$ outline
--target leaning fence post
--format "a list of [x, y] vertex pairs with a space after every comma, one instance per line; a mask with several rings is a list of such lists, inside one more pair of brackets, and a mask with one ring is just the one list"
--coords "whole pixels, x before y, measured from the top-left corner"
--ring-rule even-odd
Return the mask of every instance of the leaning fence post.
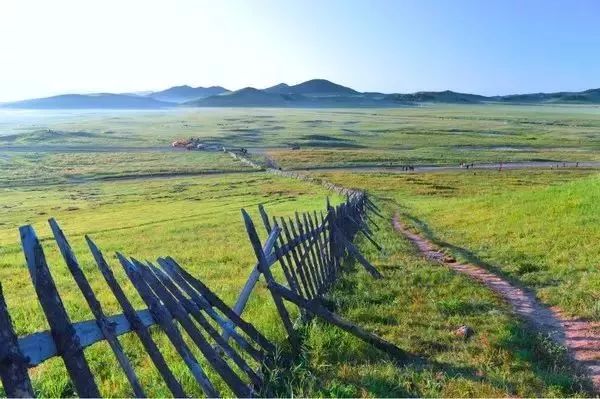
[[107, 284], [123, 310], [125, 316], [143, 345], [155, 366], [163, 378], [168, 388], [175, 397], [185, 397], [185, 393], [181, 385], [174, 376], [162, 354], [153, 340], [147, 327], [143, 324], [135, 310], [117, 281], [104, 256], [94, 242], [86, 234], [85, 238], [98, 267], [102, 274]]
[[[262, 249], [260, 241], [254, 225], [248, 213], [242, 208], [242, 212], [247, 232], [256, 256], [257, 257], [259, 270], [263, 273], [268, 284], [275, 281], [267, 263], [266, 257]], [[297, 355], [300, 351], [300, 346], [287, 310], [280, 296], [272, 291], [270, 291], [278, 311], [288, 335], [288, 339], [292, 347], [292, 351]], [[276, 229], [272, 234], [278, 234], [280, 230]]]
[[67, 240], [55, 219], [51, 218], [49, 224], [61, 253], [75, 281], [83, 295], [95, 318], [97, 324], [112, 350], [132, 387], [135, 397], [146, 397], [145, 393], [139, 381], [131, 364], [105, 315], [101, 305], [97, 299], [78, 262]]
[[75, 330], [65, 309], [47, 265], [43, 250], [33, 228], [29, 226], [21, 226], [20, 231], [22, 244], [31, 278], [50, 327], [58, 352], [63, 357], [66, 368], [78, 394], [82, 397], [100, 397], [100, 393], [97, 387], [90, 369], [87, 363], [81, 346]]
[[33, 397], [34, 393], [27, 370], [27, 360], [20, 351], [18, 344], [18, 339], [14, 331], [12, 323], [3, 294], [2, 287], [0, 283], [0, 378], [7, 397]]

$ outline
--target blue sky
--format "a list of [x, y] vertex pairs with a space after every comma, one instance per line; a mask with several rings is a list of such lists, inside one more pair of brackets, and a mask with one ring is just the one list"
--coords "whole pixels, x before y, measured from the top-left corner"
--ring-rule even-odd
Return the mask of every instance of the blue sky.
[[221, 84], [233, 90], [247, 86], [264, 87], [281, 82], [294, 83], [317, 77], [326, 78], [362, 91], [403, 92], [449, 89], [490, 95], [542, 91], [577, 90], [600, 87], [600, 1], [472, 0], [373, 0], [369, 1], [339, 0], [238, 0], [205, 1], [197, 0], [101, 0], [52, 0], [1, 0], [0, 5], [0, 102], [70, 92], [121, 92], [160, 89], [179, 84], [204, 85]]

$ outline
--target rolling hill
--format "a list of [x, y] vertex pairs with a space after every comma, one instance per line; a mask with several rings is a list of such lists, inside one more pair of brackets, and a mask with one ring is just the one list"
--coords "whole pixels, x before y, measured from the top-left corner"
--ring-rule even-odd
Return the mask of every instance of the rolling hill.
[[27, 100], [4, 104], [1, 106], [9, 108], [40, 109], [152, 109], [169, 107], [173, 106], [173, 104], [142, 96], [120, 94], [100, 93], [98, 94], [89, 94], [85, 95], [79, 94], [68, 94], [42, 98]]
[[296, 85], [290, 86], [284, 83], [283, 83], [264, 89], [264, 91], [269, 93], [286, 94], [302, 95], [314, 97], [334, 96], [351, 95], [358, 95], [362, 94], [352, 89], [332, 82], [324, 79], [311, 79], [313, 80], [306, 81]]
[[177, 103], [182, 103], [221, 94], [229, 92], [230, 91], [220, 86], [202, 87], [193, 87], [186, 85], [181, 86], [175, 86], [162, 91], [152, 92], [146, 96], [159, 101]]
[[14, 108], [45, 109], [83, 109], [87, 108], [122, 109], [148, 109], [180, 106], [195, 107], [296, 107], [300, 108], [339, 107], [397, 107], [431, 103], [466, 104], [496, 103], [517, 104], [600, 104], [600, 88], [577, 92], [534, 93], [499, 96], [487, 96], [451, 91], [422, 91], [408, 94], [396, 93], [389, 94], [373, 92], [359, 92], [351, 88], [322, 79], [313, 79], [294, 85], [283, 83], [263, 89], [249, 87], [231, 92], [220, 86], [202, 87], [176, 86], [162, 91], [143, 94], [115, 94], [105, 93], [84, 95], [72, 94], [8, 103], [0, 106]]

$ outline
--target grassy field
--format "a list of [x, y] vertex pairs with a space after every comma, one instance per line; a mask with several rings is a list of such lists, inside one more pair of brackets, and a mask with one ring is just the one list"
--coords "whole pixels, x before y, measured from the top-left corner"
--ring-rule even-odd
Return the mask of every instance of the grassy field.
[[[597, 132], [600, 127], [600, 115], [596, 106], [561, 106], [439, 105], [435, 106], [387, 109], [188, 109], [165, 111], [43, 112], [5, 117], [6, 122], [0, 124], [0, 148], [29, 148], [33, 146], [93, 148], [98, 147], [164, 149], [176, 138], [201, 137], [207, 142], [262, 149], [284, 168], [328, 166], [388, 164], [457, 164], [461, 162], [487, 162], [527, 160], [573, 161], [600, 160], [600, 139]], [[290, 143], [299, 143], [301, 151], [289, 151]]]
[[[379, 220], [381, 228], [375, 238], [386, 248], [381, 254], [366, 242], [362, 246], [368, 258], [385, 274], [385, 279], [375, 280], [362, 270], [347, 275], [332, 295], [332, 306], [347, 317], [376, 332], [411, 353], [423, 357], [423, 361], [398, 366], [374, 349], [347, 334], [318, 322], [313, 323], [307, 330], [307, 355], [300, 373], [291, 381], [284, 378], [277, 382], [286, 388], [279, 393], [289, 396], [289, 385], [298, 396], [345, 397], [511, 397], [585, 396], [587, 385], [567, 364], [564, 349], [553, 344], [545, 337], [532, 334], [511, 315], [506, 305], [488, 290], [469, 279], [422, 258], [407, 240], [400, 239], [387, 220]], [[471, 326], [476, 332], [472, 339], [465, 341], [453, 333], [461, 325]], [[386, 204], [384, 214], [389, 219], [395, 210], [394, 204]]]
[[[387, 278], [377, 282], [361, 271], [349, 274], [337, 288], [331, 299], [340, 312], [424, 359], [399, 367], [374, 349], [332, 327], [315, 322], [305, 329], [306, 354], [292, 373], [282, 371], [273, 375], [271, 385], [279, 395], [336, 396], [488, 396], [521, 395], [563, 396], [583, 392], [585, 385], [574, 371], [563, 365], [562, 352], [541, 338], [530, 335], [492, 294], [471, 281], [433, 265], [414, 254], [406, 242], [398, 239], [384, 221], [378, 237], [387, 250], [380, 254], [362, 245]], [[90, 319], [91, 315], [51, 240], [45, 219], [55, 216], [67, 234], [84, 269], [108, 313], [120, 312], [118, 306], [106, 288], [83, 242], [83, 234], [90, 234], [108, 255], [118, 250], [147, 260], [170, 253], [232, 304], [252, 265], [252, 253], [241, 224], [239, 208], [244, 207], [255, 212], [257, 203], [264, 203], [274, 214], [287, 214], [297, 209], [320, 209], [328, 193], [313, 185], [293, 180], [269, 177], [263, 173], [113, 182], [91, 182], [39, 188], [24, 187], [1, 190], [0, 276], [19, 335], [47, 328], [40, 307], [31, 298], [35, 295], [25, 268], [18, 238], [17, 225], [33, 223], [43, 240], [50, 266], [72, 320]], [[85, 351], [104, 395], [117, 396], [130, 395], [124, 378], [105, 344], [98, 344]], [[273, 340], [283, 344], [283, 330], [266, 290], [261, 286], [256, 291], [245, 315]], [[33, 371], [36, 388], [44, 397], [72, 394], [62, 363], [54, 358]], [[153, 396], [168, 395], [135, 336], [129, 334], [121, 339], [139, 374]], [[171, 348], [165, 353], [190, 393], [200, 394], [185, 367]], [[453, 335], [454, 328], [467, 323], [477, 331], [476, 338], [467, 342]], [[111, 263], [130, 295], [133, 290], [111, 256]], [[161, 347], [170, 348], [164, 336], [156, 329], [155, 335]], [[228, 392], [221, 380], [212, 375], [221, 390]]]
[[324, 177], [337, 182], [369, 189], [393, 202], [398, 210], [420, 231], [441, 244], [456, 256], [499, 272], [527, 287], [533, 288], [544, 303], [559, 306], [571, 314], [600, 320], [600, 272], [598, 265], [600, 250], [597, 244], [600, 239], [600, 176], [595, 171], [577, 170], [534, 170], [530, 171], [509, 171], [445, 172], [413, 175], [407, 174], [329, 174]]
[[[42, 238], [51, 269], [66, 308], [74, 321], [91, 319], [92, 315], [53, 243], [46, 220], [53, 216], [59, 221], [107, 313], [112, 314], [121, 312], [116, 301], [104, 283], [83, 240], [83, 234], [89, 234], [109, 257], [118, 275], [130, 294], [134, 293], [112, 255], [117, 250], [138, 258], [152, 260], [159, 256], [171, 255], [232, 304], [255, 262], [241, 219], [240, 208], [247, 208], [258, 221], [256, 205], [263, 203], [272, 214], [287, 215], [298, 209], [324, 209], [326, 196], [331, 194], [322, 189], [289, 179], [275, 178], [256, 173], [249, 174], [206, 177], [60, 185], [50, 187], [1, 189], [0, 197], [0, 277], [11, 314], [18, 334], [25, 334], [48, 328], [38, 303], [26, 268], [19, 240], [18, 225], [32, 223]], [[113, 396], [129, 396], [124, 376], [115, 371], [117, 366], [103, 343], [86, 351], [94, 372], [102, 380], [101, 393]], [[283, 332], [266, 290], [261, 286], [254, 293], [246, 314], [269, 337], [281, 343]], [[34, 371], [36, 386], [42, 396], [62, 396], [71, 392], [61, 361], [51, 360]], [[148, 391], [155, 396], [168, 395], [134, 335], [129, 334], [123, 340], [132, 356], [141, 379], [154, 384]], [[193, 394], [201, 395], [181, 362], [176, 360], [177, 355], [171, 350], [167, 354]], [[158, 334], [161, 345], [167, 344], [164, 336]], [[135, 305], [142, 307], [141, 299]]]
[[123, 151], [110, 152], [106, 151], [98, 152], [81, 151], [71, 152], [4, 152], [0, 152], [0, 188], [9, 188], [17, 186], [44, 186], [68, 183], [79, 183], [89, 181], [130, 179], [154, 177], [176, 177], [180, 175], [197, 175], [239, 171], [244, 172], [251, 171], [248, 167], [232, 159], [229, 155], [221, 152], [200, 152], [178, 151], [161, 152], [153, 151], [137, 151], [133, 152]]
[[[180, 137], [200, 136], [211, 142], [250, 147], [256, 160], [267, 156], [284, 168], [361, 165], [418, 164], [448, 164], [518, 160], [600, 161], [600, 118], [595, 107], [551, 106], [440, 106], [386, 110], [305, 110], [249, 109], [36, 113], [12, 114], [0, 120], [0, 279], [19, 335], [47, 328], [24, 264], [17, 227], [32, 223], [40, 235], [65, 304], [74, 321], [92, 317], [50, 237], [46, 219], [55, 217], [66, 233], [107, 313], [121, 312], [97, 270], [82, 238], [88, 233], [109, 257], [129, 295], [134, 293], [112, 255], [116, 250], [145, 260], [170, 254], [232, 304], [255, 259], [241, 223], [240, 207], [248, 209], [256, 216], [256, 205], [263, 202], [272, 214], [285, 215], [297, 210], [322, 209], [329, 192], [316, 185], [255, 172], [222, 153], [171, 151], [168, 143]], [[564, 350], [529, 332], [492, 293], [476, 283], [422, 259], [407, 242], [396, 235], [387, 220], [381, 220], [377, 238], [386, 248], [380, 254], [361, 241], [360, 247], [387, 278], [375, 281], [354, 265], [329, 298], [337, 311], [423, 359], [400, 366], [348, 335], [315, 321], [304, 329], [306, 351], [292, 372], [275, 370], [269, 385], [279, 396], [585, 396], [587, 385], [565, 361]], [[397, 210], [418, 229], [448, 246], [448, 251], [489, 267], [524, 285], [534, 288], [544, 302], [559, 305], [571, 313], [599, 319], [598, 226], [600, 182], [595, 171], [566, 170], [446, 172], [415, 174], [335, 172], [321, 175], [337, 183], [367, 189], [375, 194], [388, 219]], [[104, 396], [130, 396], [125, 380], [104, 343], [85, 350]], [[268, 337], [285, 346], [284, 333], [265, 287], [258, 287], [246, 314]], [[40, 396], [61, 396], [74, 394], [61, 361], [51, 360], [31, 372]], [[150, 396], [169, 395], [134, 335], [121, 338]], [[189, 393], [201, 395], [192, 378], [158, 328], [153, 332]], [[465, 342], [452, 333], [461, 324], [469, 324], [477, 334]], [[221, 380], [210, 374], [224, 394], [229, 393]], [[300, 151], [288, 150], [289, 143], [301, 143]]]

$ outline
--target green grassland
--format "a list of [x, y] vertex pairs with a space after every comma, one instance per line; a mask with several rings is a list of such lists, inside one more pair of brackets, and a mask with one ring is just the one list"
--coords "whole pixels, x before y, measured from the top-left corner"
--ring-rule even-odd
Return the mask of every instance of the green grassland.
[[[258, 221], [257, 206], [261, 202], [275, 215], [290, 215], [297, 209], [324, 210], [326, 196], [331, 194], [322, 189], [289, 179], [275, 178], [262, 173], [218, 176], [59, 185], [40, 188], [20, 187], [0, 190], [0, 278], [18, 335], [48, 329], [28, 275], [19, 240], [18, 225], [33, 224], [42, 240], [51, 269], [68, 312], [74, 321], [89, 320], [92, 316], [54, 244], [46, 220], [50, 217], [56, 218], [69, 238], [87, 276], [107, 312], [112, 315], [121, 312], [116, 301], [108, 289], [95, 265], [83, 238], [84, 233], [90, 235], [107, 255], [128, 293], [136, 299], [133, 288], [128, 284], [113, 255], [117, 251], [143, 259], [153, 260], [159, 256], [171, 255], [195, 275], [201, 278], [230, 304], [234, 301], [255, 263], [253, 253], [241, 221], [240, 208], [245, 207]], [[129, 396], [124, 377], [117, 370], [116, 363], [103, 343], [86, 351], [94, 372], [102, 380], [101, 391], [104, 395]], [[283, 331], [264, 287], [259, 287], [254, 293], [245, 315], [259, 326], [266, 335], [277, 342], [282, 342]], [[63, 365], [57, 359], [46, 362], [34, 371], [36, 385], [42, 396], [59, 396], [70, 393]], [[123, 339], [141, 377], [146, 383], [160, 380], [137, 342], [137, 338], [129, 334]], [[201, 395], [174, 351], [168, 349], [167, 354], [193, 394]], [[169, 395], [164, 387], [157, 383], [148, 390], [154, 396]], [[169, 346], [161, 334], [157, 334], [161, 345]], [[138, 299], [135, 304], [140, 309], [143, 303]]]
[[[375, 280], [349, 263], [350, 272], [332, 294], [330, 305], [347, 317], [382, 335], [409, 352], [424, 359], [399, 366], [373, 348], [332, 327], [314, 321], [304, 330], [306, 354], [292, 372], [277, 369], [271, 377], [270, 386], [277, 395], [338, 396], [505, 396], [561, 396], [585, 393], [585, 382], [565, 364], [561, 350], [530, 334], [511, 316], [505, 306], [489, 292], [475, 283], [432, 264], [418, 256], [406, 241], [398, 239], [386, 221], [379, 221], [383, 228], [376, 236], [385, 246], [384, 253], [378, 253], [363, 242], [361, 246], [386, 276], [385, 280]], [[90, 182], [35, 188], [27, 186], [1, 190], [0, 276], [18, 334], [24, 334], [47, 328], [24, 265], [17, 229], [20, 224], [33, 223], [42, 239], [51, 269], [72, 320], [84, 320], [92, 317], [51, 239], [46, 219], [52, 215], [61, 223], [95, 291], [109, 315], [121, 311], [103, 281], [83, 241], [83, 234], [90, 234], [108, 255], [118, 251], [144, 259], [170, 254], [207, 283], [229, 303], [233, 302], [253, 264], [253, 256], [241, 223], [239, 209], [245, 206], [256, 217], [256, 205], [263, 202], [273, 214], [286, 215], [297, 209], [322, 209], [327, 192], [316, 185], [257, 173], [110, 182]], [[104, 395], [126, 396], [131, 394], [106, 344], [100, 343], [85, 351]], [[254, 293], [245, 315], [278, 344], [284, 344], [284, 332], [265, 287], [261, 284]], [[52, 359], [33, 371], [35, 386], [43, 396], [69, 395], [73, 392], [60, 359]], [[134, 335], [129, 334], [121, 338], [138, 374], [153, 396], [169, 395]], [[202, 394], [162, 333], [155, 329], [154, 335], [188, 391], [197, 395]], [[476, 337], [467, 342], [453, 335], [453, 330], [466, 323], [476, 330]], [[111, 254], [110, 262], [129, 295], [137, 297]], [[211, 373], [220, 390], [228, 392], [222, 381]], [[387, 206], [388, 218], [394, 208]], [[136, 299], [136, 306], [143, 307], [141, 300]]]
[[[588, 385], [566, 361], [564, 349], [553, 344], [545, 337], [533, 334], [511, 314], [506, 305], [490, 291], [466, 277], [453, 272], [421, 257], [408, 241], [399, 237], [388, 220], [377, 220], [382, 229], [376, 232], [376, 239], [386, 248], [380, 253], [365, 241], [361, 247], [386, 278], [377, 281], [361, 270], [348, 274], [338, 285], [331, 298], [331, 306], [348, 318], [392, 341], [410, 353], [420, 356], [424, 359], [399, 366], [371, 347], [340, 331], [318, 322], [312, 323], [307, 334], [307, 355], [302, 372], [289, 381], [282, 377], [281, 385], [290, 384], [297, 395], [328, 397], [506, 397], [584, 396]], [[460, 325], [470, 325], [477, 333], [467, 342], [453, 334]], [[382, 201], [385, 219], [391, 218], [396, 206]], [[281, 393], [286, 397], [290, 391], [284, 389]]]
[[[263, 202], [272, 214], [289, 215], [296, 210], [323, 209], [326, 197], [341, 200], [319, 186], [254, 171], [222, 153], [171, 151], [168, 144], [177, 138], [202, 137], [208, 142], [251, 148], [253, 158], [262, 160], [265, 155], [284, 168], [363, 165], [432, 164], [534, 160], [571, 161], [600, 160], [600, 115], [597, 107], [583, 106], [441, 106], [350, 110], [211, 109], [164, 111], [39, 112], [0, 119], [0, 280], [19, 335], [47, 329], [25, 266], [17, 229], [22, 224], [33, 224], [41, 238], [64, 302], [74, 321], [92, 318], [51, 238], [46, 219], [57, 218], [108, 314], [120, 312], [85, 246], [83, 235], [88, 233], [103, 250], [138, 308], [143, 306], [112, 255], [117, 251], [146, 260], [170, 254], [232, 304], [253, 265], [254, 258], [241, 221], [240, 208], [249, 209], [256, 218], [256, 205]], [[381, 353], [334, 328], [315, 321], [303, 329], [306, 350], [292, 371], [273, 370], [269, 386], [277, 396], [585, 396], [587, 385], [565, 361], [564, 350], [527, 331], [498, 298], [478, 284], [421, 258], [409, 243], [393, 232], [389, 220], [380, 220], [377, 238], [386, 248], [381, 254], [362, 241], [359, 246], [387, 278], [375, 281], [354, 264], [329, 297], [329, 306], [422, 359], [398, 366]], [[371, 191], [389, 219], [397, 209], [418, 229], [449, 246], [449, 251], [495, 270], [535, 290], [544, 302], [559, 305], [571, 313], [599, 319], [598, 227], [600, 179], [593, 170], [559, 170], [444, 172], [415, 174], [350, 172], [320, 173], [325, 179]], [[105, 342], [85, 350], [104, 396], [132, 395]], [[261, 284], [254, 293], [245, 315], [270, 338], [285, 347], [284, 332], [265, 287]], [[40, 396], [61, 396], [74, 394], [60, 359], [52, 359], [31, 372]], [[121, 339], [149, 395], [164, 396], [169, 394], [135, 336], [128, 334]], [[189, 393], [202, 395], [189, 373], [159, 329], [153, 333]], [[477, 334], [467, 342], [452, 334], [463, 323], [472, 326]], [[209, 374], [224, 394], [230, 393], [218, 376]], [[289, 143], [299, 143], [302, 150], [290, 151]]]
[[473, 172], [445, 172], [421, 174], [329, 174], [324, 177], [337, 182], [367, 189], [393, 202], [406, 219], [419, 230], [440, 243], [456, 256], [479, 264], [505, 275], [522, 285], [535, 289], [542, 302], [559, 306], [570, 314], [600, 320], [600, 270], [598, 266], [600, 250], [597, 244], [600, 239], [600, 176], [595, 171], [581, 170], [479, 171]]
[[[462, 162], [487, 162], [528, 160], [577, 161], [600, 160], [600, 114], [596, 106], [439, 105], [390, 109], [192, 109], [162, 111], [42, 112], [37, 117], [10, 119], [0, 125], [0, 148], [28, 148], [32, 146], [92, 148], [105, 147], [125, 151], [129, 148], [164, 149], [177, 138], [200, 137], [207, 142], [233, 146], [242, 146], [264, 150], [282, 167], [295, 168], [326, 166], [404, 164], [456, 164]], [[290, 151], [288, 146], [297, 142], [301, 147], [301, 151]]]
[[119, 151], [111, 152], [107, 151], [95, 152], [84, 151], [68, 152], [10, 152], [0, 152], [0, 187], [30, 186], [34, 187], [70, 183], [77, 183], [98, 180], [112, 180], [157, 177], [176, 177], [180, 175], [197, 175], [230, 172], [243, 172], [252, 171], [248, 167], [233, 159], [227, 154], [220, 152], [200, 152], [178, 151], [163, 152], [151, 151]]

